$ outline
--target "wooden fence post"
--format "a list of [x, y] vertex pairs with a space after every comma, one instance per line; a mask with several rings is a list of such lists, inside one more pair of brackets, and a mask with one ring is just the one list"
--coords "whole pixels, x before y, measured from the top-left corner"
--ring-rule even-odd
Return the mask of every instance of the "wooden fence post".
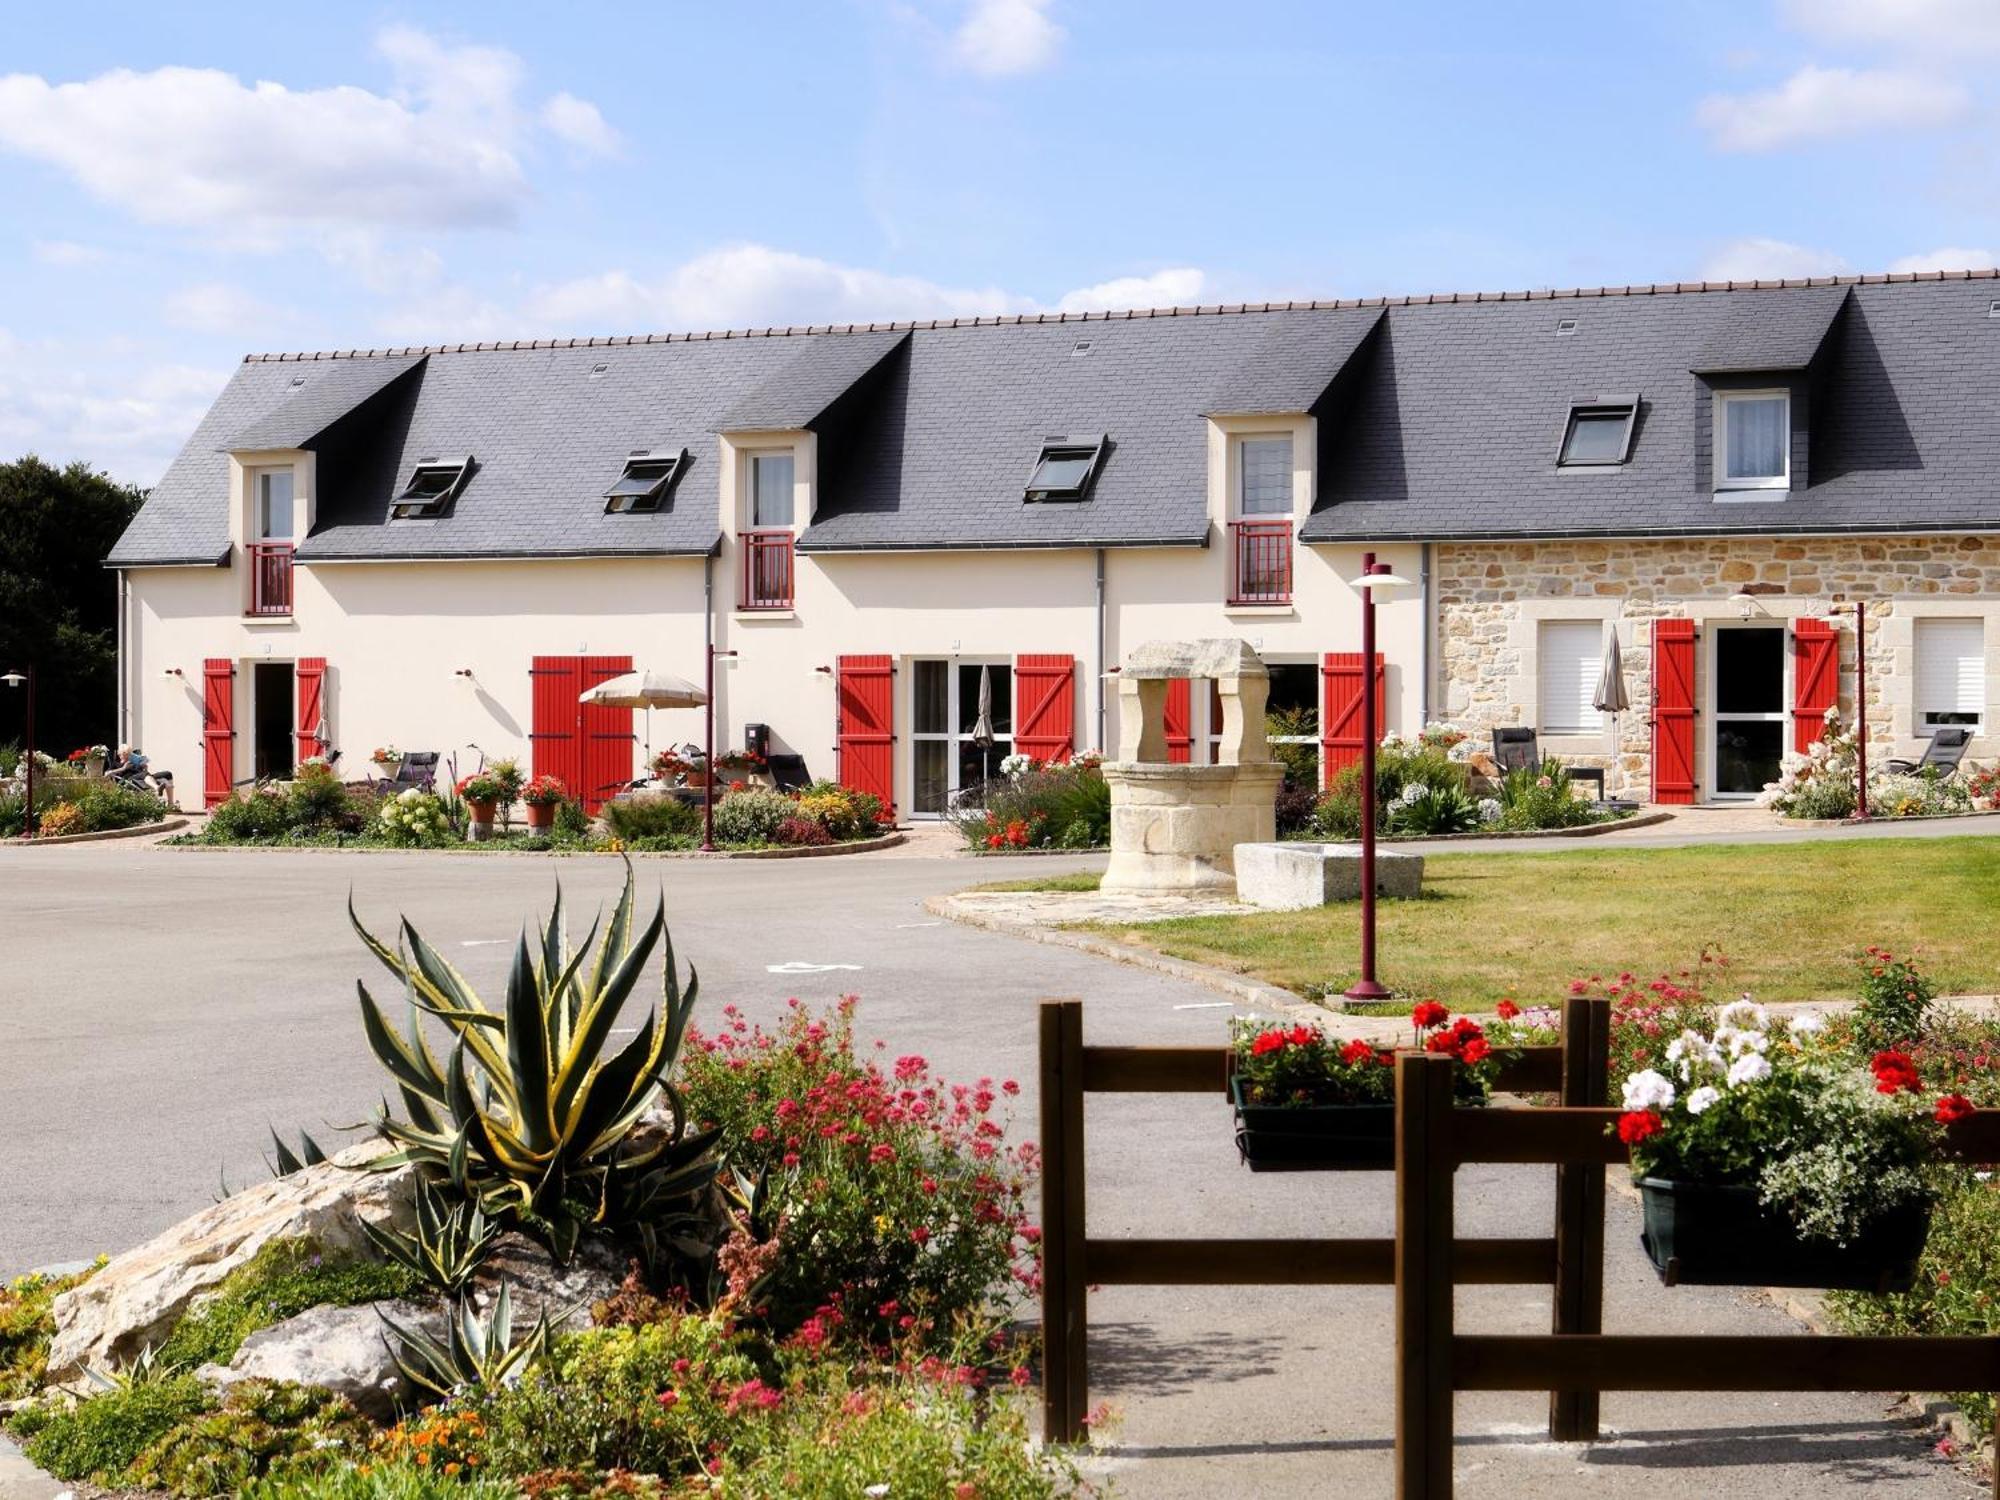
[[[1555, 1230], [1556, 1254], [1552, 1331], [1556, 1334], [1597, 1334], [1602, 1325], [1605, 1191], [1605, 1166], [1570, 1162], [1557, 1166]], [[1563, 1053], [1560, 1103], [1565, 1106], [1603, 1106], [1607, 1100], [1610, 1004], [1603, 999], [1571, 998], [1564, 1003], [1562, 1022]], [[1550, 1394], [1550, 1437], [1556, 1441], [1593, 1441], [1598, 1437], [1600, 1396], [1596, 1391], [1555, 1391]]]
[[1449, 1500], [1454, 1425], [1452, 1362], [1454, 1264], [1452, 1115], [1454, 1062], [1448, 1057], [1403, 1053], [1396, 1060], [1396, 1195], [1395, 1292], [1397, 1363], [1395, 1454], [1397, 1500]]
[[1081, 1002], [1076, 1000], [1043, 1001], [1040, 1012], [1040, 1124], [1042, 1165], [1043, 1397], [1045, 1440], [1069, 1444], [1082, 1440], [1088, 1390], [1082, 1039]]

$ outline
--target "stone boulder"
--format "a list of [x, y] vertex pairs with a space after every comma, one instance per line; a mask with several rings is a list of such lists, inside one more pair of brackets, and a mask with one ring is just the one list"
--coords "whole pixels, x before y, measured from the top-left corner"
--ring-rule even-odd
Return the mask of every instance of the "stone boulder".
[[160, 1344], [197, 1297], [214, 1289], [273, 1239], [310, 1238], [329, 1251], [367, 1251], [358, 1221], [393, 1219], [407, 1226], [413, 1217], [414, 1173], [407, 1167], [386, 1171], [366, 1171], [367, 1164], [389, 1148], [373, 1140], [338, 1153], [329, 1161], [240, 1191], [114, 1259], [87, 1283], [57, 1298], [52, 1309], [56, 1327], [48, 1362], [51, 1381], [74, 1381], [88, 1365], [116, 1369], [137, 1356], [147, 1344]]

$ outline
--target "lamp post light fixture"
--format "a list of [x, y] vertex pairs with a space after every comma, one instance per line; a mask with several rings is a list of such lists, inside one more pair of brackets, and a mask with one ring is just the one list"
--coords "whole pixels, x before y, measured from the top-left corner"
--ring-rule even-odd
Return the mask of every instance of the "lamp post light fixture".
[[25, 718], [25, 747], [22, 758], [25, 780], [23, 815], [23, 837], [33, 835], [38, 825], [35, 808], [35, 725], [36, 683], [35, 668], [30, 664], [24, 672], [12, 671], [0, 675], [0, 682], [11, 688], [26, 687]]
[[[1857, 800], [1856, 820], [1869, 821], [1867, 756], [1868, 742], [1866, 656], [1866, 600], [1857, 600], [1851, 605], [1836, 603], [1829, 608], [1829, 616], [1852, 613], [1856, 622]], [[1837, 702], [1838, 665], [1836, 645], [1835, 677]]]
[[716, 665], [718, 658], [734, 658], [739, 654], [733, 650], [720, 650], [711, 644], [707, 649], [706, 676], [704, 795], [704, 833], [701, 848], [702, 852], [715, 852], [713, 825], [716, 786], [716, 776], [714, 766]]
[[1410, 581], [1397, 575], [1370, 552], [1362, 556], [1361, 576], [1351, 582], [1362, 597], [1362, 814], [1360, 883], [1361, 887], [1361, 973], [1345, 994], [1347, 999], [1376, 1002], [1390, 997], [1390, 992], [1376, 981], [1376, 764], [1378, 705], [1376, 661], [1376, 590], [1410, 587]]

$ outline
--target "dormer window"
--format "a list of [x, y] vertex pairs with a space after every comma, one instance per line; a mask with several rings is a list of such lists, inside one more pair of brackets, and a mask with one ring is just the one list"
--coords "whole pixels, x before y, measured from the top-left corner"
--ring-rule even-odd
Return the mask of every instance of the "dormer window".
[[425, 458], [418, 462], [406, 487], [392, 501], [391, 518], [397, 520], [429, 518], [441, 515], [462, 486], [472, 460], [468, 457], [449, 459]]
[[1086, 495], [1102, 458], [1106, 442], [1105, 435], [1074, 441], [1059, 435], [1045, 438], [1038, 461], [1025, 489], [1024, 499], [1029, 502], [1082, 500]]
[[659, 511], [689, 458], [687, 449], [674, 453], [658, 453], [645, 450], [634, 451], [628, 458], [619, 477], [604, 494], [606, 513], [650, 513]]
[[1788, 490], [1790, 445], [1789, 394], [1784, 391], [1718, 391], [1715, 395], [1715, 486], [1717, 490]]
[[1558, 456], [1559, 468], [1603, 468], [1623, 465], [1629, 457], [1638, 404], [1637, 395], [1579, 399], [1572, 401]]

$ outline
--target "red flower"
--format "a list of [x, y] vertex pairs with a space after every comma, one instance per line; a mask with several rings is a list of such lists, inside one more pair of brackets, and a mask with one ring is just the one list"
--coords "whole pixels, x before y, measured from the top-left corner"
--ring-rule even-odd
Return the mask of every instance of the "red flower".
[[1286, 1044], [1286, 1036], [1281, 1030], [1271, 1029], [1260, 1033], [1254, 1038], [1251, 1047], [1251, 1055], [1257, 1058], [1282, 1049]]
[[1352, 1067], [1371, 1060], [1374, 1054], [1374, 1049], [1370, 1043], [1361, 1039], [1355, 1039], [1346, 1044], [1341, 1053], [1341, 1060], [1345, 1065]]
[[1491, 1052], [1490, 1044], [1482, 1037], [1474, 1037], [1465, 1042], [1460, 1053], [1461, 1061], [1467, 1064], [1475, 1064], [1485, 1059]]
[[1964, 1095], [1955, 1093], [1942, 1096], [1936, 1102], [1934, 1115], [1939, 1124], [1950, 1125], [1967, 1118], [1976, 1112], [1976, 1106]]
[[1510, 999], [1502, 998], [1496, 1006], [1496, 1014], [1500, 1020], [1513, 1020], [1521, 1014], [1521, 1008]]
[[1871, 1068], [1876, 1078], [1878, 1092], [1891, 1095], [1902, 1091], [1921, 1092], [1921, 1085], [1914, 1062], [1907, 1054], [1894, 1051], [1877, 1053], [1871, 1063]]
[[1664, 1127], [1661, 1117], [1654, 1111], [1633, 1111], [1621, 1115], [1618, 1130], [1621, 1141], [1629, 1146], [1638, 1144], [1662, 1132]]
[[1448, 1009], [1439, 1002], [1427, 1000], [1419, 1003], [1413, 1007], [1411, 1019], [1414, 1025], [1420, 1031], [1442, 1025], [1448, 1017]]
[[1285, 1039], [1288, 1044], [1298, 1046], [1308, 1046], [1316, 1039], [1316, 1033], [1308, 1026], [1301, 1024], [1295, 1026], [1286, 1034]]

